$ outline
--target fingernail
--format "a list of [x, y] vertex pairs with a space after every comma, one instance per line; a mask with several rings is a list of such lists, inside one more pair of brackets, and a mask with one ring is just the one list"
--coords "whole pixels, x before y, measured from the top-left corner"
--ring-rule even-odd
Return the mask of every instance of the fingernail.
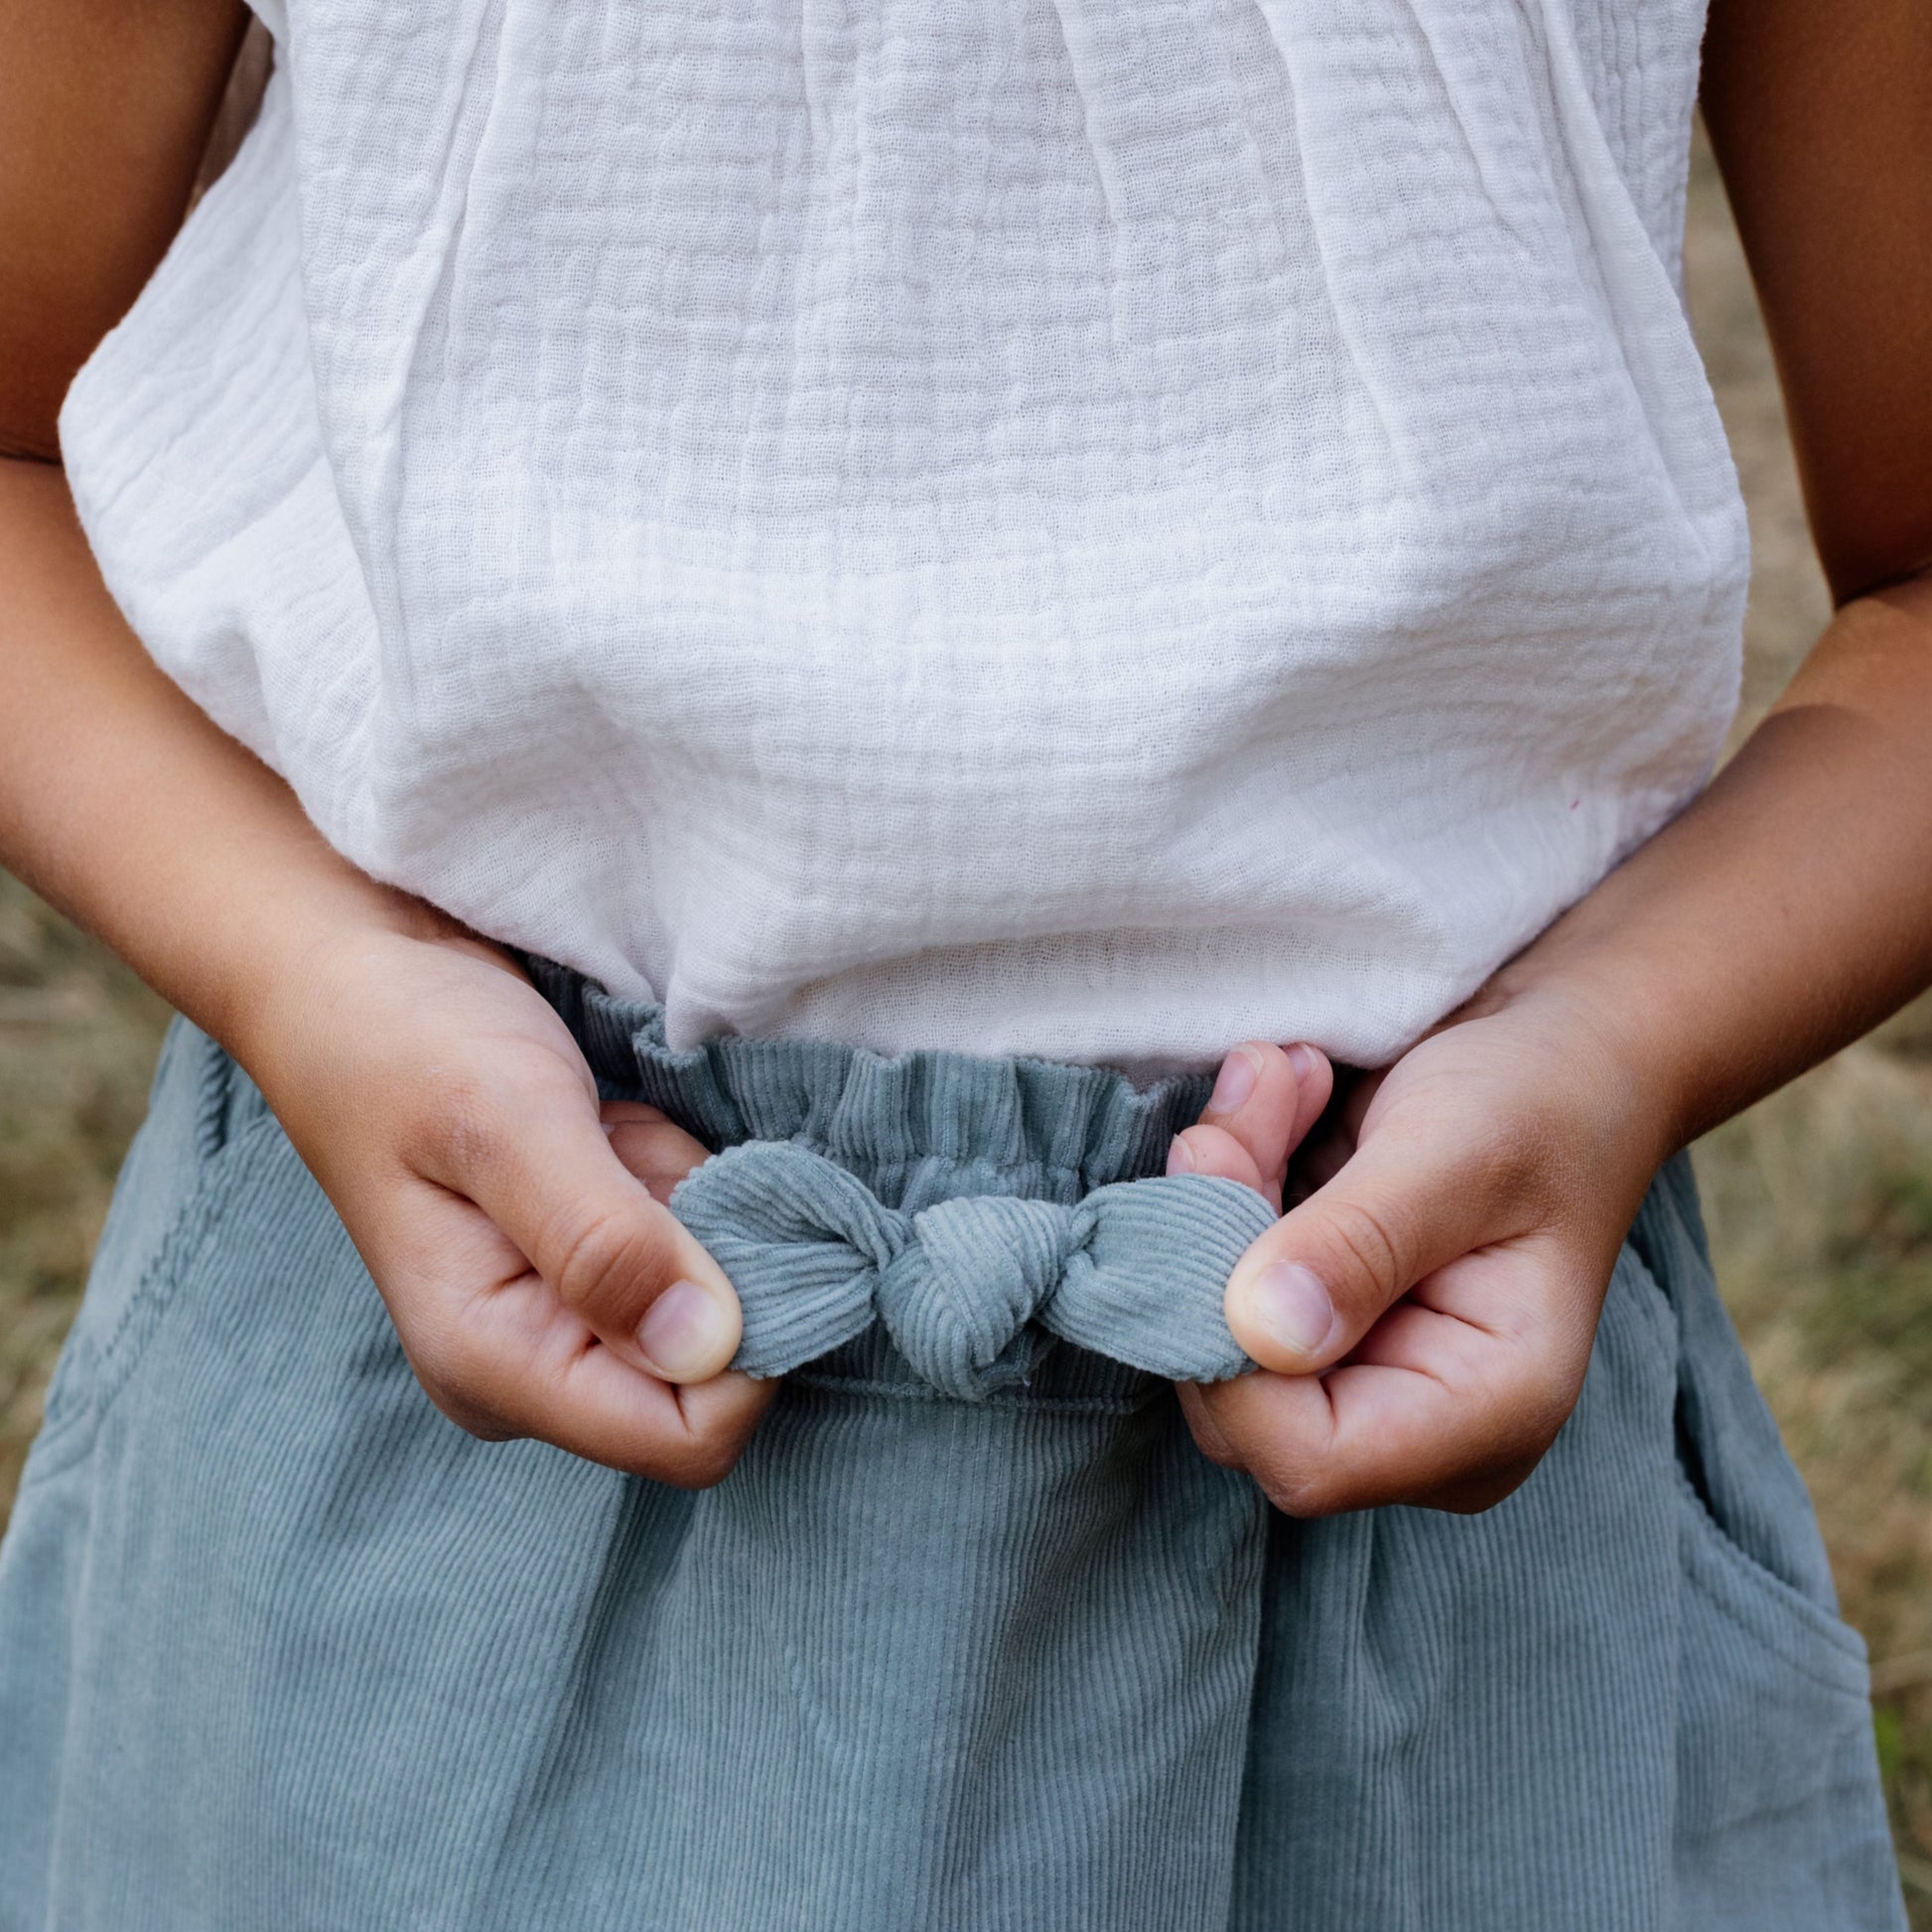
[[1208, 1110], [1221, 1115], [1237, 1111], [1253, 1093], [1259, 1076], [1259, 1058], [1252, 1048], [1243, 1046], [1232, 1051], [1223, 1062], [1208, 1104]]
[[1305, 1082], [1315, 1069], [1317, 1062], [1313, 1049], [1305, 1043], [1297, 1042], [1287, 1047], [1287, 1054], [1298, 1083]]
[[723, 1365], [719, 1360], [729, 1338], [729, 1316], [712, 1296], [689, 1280], [680, 1280], [663, 1291], [649, 1307], [636, 1333], [640, 1348], [657, 1371], [668, 1380], [692, 1379]]
[[1172, 1144], [1165, 1172], [1170, 1175], [1192, 1173], [1196, 1166], [1192, 1153], [1183, 1139], [1175, 1137]]
[[1313, 1356], [1327, 1340], [1335, 1319], [1331, 1298], [1319, 1278], [1304, 1265], [1280, 1261], [1264, 1269], [1248, 1290], [1249, 1311], [1255, 1322], [1282, 1345], [1300, 1355]]

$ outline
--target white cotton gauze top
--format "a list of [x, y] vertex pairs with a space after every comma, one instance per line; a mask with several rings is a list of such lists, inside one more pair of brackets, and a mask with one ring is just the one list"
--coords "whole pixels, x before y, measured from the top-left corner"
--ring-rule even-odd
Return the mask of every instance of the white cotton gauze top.
[[1732, 469], [1676, 287], [1700, 0], [290, 0], [262, 119], [133, 308], [76, 380], [62, 425], [73, 491], [111, 589], [155, 656], [217, 721], [280, 770], [345, 854], [489, 933], [665, 1004], [674, 1045], [723, 1032], [1163, 1064], [1205, 1061], [1245, 1035], [1308, 1040], [1361, 1064], [1389, 1059], [1689, 799], [1710, 771], [1735, 701], [1747, 540]]

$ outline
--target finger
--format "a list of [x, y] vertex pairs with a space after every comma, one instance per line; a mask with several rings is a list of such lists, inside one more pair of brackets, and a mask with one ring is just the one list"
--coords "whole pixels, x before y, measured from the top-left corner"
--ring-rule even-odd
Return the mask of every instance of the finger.
[[418, 1171], [483, 1209], [561, 1300], [622, 1360], [673, 1383], [701, 1382], [725, 1369], [737, 1348], [743, 1325], [736, 1294], [715, 1261], [621, 1162], [601, 1122], [593, 1097], [560, 1071], [558, 1077], [500, 1081], [484, 1095], [448, 1107], [442, 1131], [432, 1136]]
[[1222, 1128], [1195, 1124], [1174, 1137], [1165, 1171], [1171, 1175], [1190, 1173], [1228, 1179], [1261, 1193], [1280, 1211], [1280, 1196], [1271, 1193], [1268, 1179], [1245, 1145]]
[[460, 1365], [461, 1386], [497, 1429], [514, 1436], [536, 1438], [596, 1462], [684, 1487], [704, 1487], [719, 1481], [734, 1464], [779, 1385], [731, 1371], [690, 1387], [678, 1387], [631, 1367], [580, 1320], [531, 1353], [492, 1324]]
[[1301, 1148], [1329, 1105], [1335, 1086], [1334, 1069], [1326, 1054], [1305, 1042], [1294, 1042], [1284, 1049], [1295, 1072], [1297, 1083], [1297, 1109], [1290, 1136], [1288, 1153], [1292, 1154]]
[[1197, 1447], [1208, 1459], [1224, 1467], [1241, 1470], [1245, 1467], [1219, 1425], [1200, 1385], [1182, 1383], [1175, 1386], [1182, 1412]]
[[735, 1460], [779, 1385], [732, 1373], [680, 1389], [621, 1359], [554, 1292], [483, 1210], [431, 1180], [403, 1179], [364, 1253], [387, 1299], [407, 1357], [431, 1400], [462, 1427], [489, 1441], [528, 1436], [615, 1468], [687, 1487], [719, 1480]]
[[[1401, 1502], [1461, 1509], [1487, 1507], [1518, 1484], [1552, 1444], [1580, 1391], [1589, 1349], [1568, 1326], [1513, 1319], [1493, 1326], [1412, 1301], [1393, 1310], [1351, 1361], [1320, 1376], [1250, 1375], [1205, 1391], [1204, 1403], [1221, 1438], [1284, 1512], [1304, 1517]], [[1532, 1294], [1513, 1299], [1505, 1288], [1501, 1304], [1521, 1309], [1542, 1298]], [[1495, 1265], [1496, 1257], [1469, 1257], [1471, 1269]]]
[[1234, 1049], [1224, 1061], [1201, 1122], [1178, 1135], [1170, 1156], [1169, 1173], [1199, 1173], [1234, 1179], [1263, 1193], [1280, 1211], [1289, 1157], [1325, 1106], [1333, 1075], [1324, 1056], [1304, 1044], [1288, 1048], [1251, 1040]]
[[599, 1111], [613, 1150], [628, 1172], [645, 1185], [654, 1198], [666, 1204], [677, 1183], [709, 1157], [709, 1150], [656, 1109], [630, 1102], [606, 1102]]
[[1223, 1304], [1230, 1329], [1243, 1348], [1264, 1367], [1285, 1374], [1304, 1374], [1338, 1362], [1397, 1299], [1427, 1276], [1470, 1251], [1519, 1234], [1528, 1212], [1508, 1198], [1507, 1173], [1461, 1140], [1389, 1121], [1370, 1134], [1334, 1178], [1297, 1205], [1250, 1247], [1231, 1275]]
[[1224, 1131], [1244, 1147], [1261, 1173], [1277, 1187], [1291, 1152], [1324, 1105], [1331, 1077], [1325, 1057], [1305, 1044], [1288, 1049], [1268, 1042], [1248, 1041], [1236, 1047], [1224, 1060], [1200, 1122]]

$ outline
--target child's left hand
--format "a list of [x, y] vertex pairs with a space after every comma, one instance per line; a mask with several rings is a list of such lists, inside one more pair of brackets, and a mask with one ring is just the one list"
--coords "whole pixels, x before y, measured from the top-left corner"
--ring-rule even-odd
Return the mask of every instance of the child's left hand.
[[[1321, 1184], [1253, 1245], [1231, 1276], [1224, 1305], [1234, 1336], [1266, 1372], [1179, 1393], [1198, 1445], [1214, 1461], [1252, 1473], [1278, 1509], [1303, 1517], [1399, 1502], [1458, 1510], [1485, 1509], [1519, 1485], [1550, 1446], [1579, 1396], [1607, 1280], [1645, 1187], [1670, 1147], [1586, 1015], [1535, 999], [1446, 1026], [1352, 1095], [1333, 1143], [1309, 1151]], [[1170, 1171], [1217, 1174], [1255, 1187], [1280, 1207], [1289, 1160], [1327, 1104], [1333, 1077], [1320, 1053], [1248, 1043], [1230, 1055], [1203, 1121], [1177, 1137]]]

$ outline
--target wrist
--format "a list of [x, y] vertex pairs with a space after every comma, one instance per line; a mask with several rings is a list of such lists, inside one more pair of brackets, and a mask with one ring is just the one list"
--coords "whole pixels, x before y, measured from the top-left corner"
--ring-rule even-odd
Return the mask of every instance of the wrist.
[[1533, 947], [1494, 975], [1463, 1013], [1506, 1015], [1547, 1042], [1574, 1097], [1602, 1129], [1604, 1151], [1639, 1186], [1694, 1136], [1689, 1095], [1692, 1070], [1680, 1052], [1663, 998], [1621, 962], [1567, 947], [1545, 958]]
[[315, 860], [265, 882], [265, 890], [237, 909], [243, 928], [205, 990], [206, 1014], [190, 1012], [268, 1092], [280, 1084], [278, 1069], [309, 1037], [353, 1025], [352, 1009], [395, 968], [398, 947], [443, 944], [483, 950], [485, 943], [426, 902], [368, 878], [325, 846]]

